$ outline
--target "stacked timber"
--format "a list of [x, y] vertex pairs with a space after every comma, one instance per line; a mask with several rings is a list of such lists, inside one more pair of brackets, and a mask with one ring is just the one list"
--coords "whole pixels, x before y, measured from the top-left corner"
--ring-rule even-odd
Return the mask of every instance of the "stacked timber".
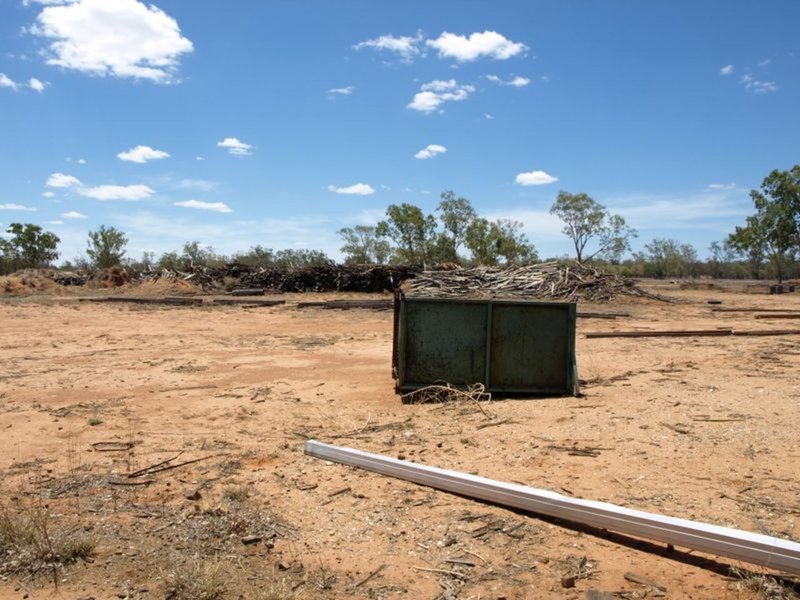
[[643, 297], [663, 300], [664, 298], [648, 293], [636, 286], [632, 280], [583, 264], [561, 265], [555, 261], [533, 265], [506, 268], [482, 267], [452, 271], [426, 271], [417, 275], [409, 284], [405, 294], [416, 297], [455, 297], [533, 299], [569, 301], [585, 301], [604, 302], [621, 295]]

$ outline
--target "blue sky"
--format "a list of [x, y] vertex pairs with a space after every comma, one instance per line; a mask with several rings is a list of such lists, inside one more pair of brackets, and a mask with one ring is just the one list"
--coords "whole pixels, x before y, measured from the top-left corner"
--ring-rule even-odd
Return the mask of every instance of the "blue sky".
[[62, 237], [62, 259], [73, 259], [85, 250], [87, 232], [105, 223], [129, 234], [129, 256], [177, 249], [192, 239], [228, 253], [257, 244], [274, 248], [314, 248], [340, 258], [338, 228], [377, 222], [390, 203], [411, 202], [431, 212], [448, 188], [469, 199], [482, 216], [518, 219], [543, 257], [571, 253], [571, 245], [548, 210], [559, 190], [588, 193], [639, 230], [636, 249], [658, 236], [693, 243], [703, 257], [710, 242], [722, 239], [753, 210], [748, 194], [774, 168], [787, 169], [800, 161], [800, 3], [795, 1], [503, 1], [382, 2], [163, 0], [0, 0], [0, 223], [35, 222]]

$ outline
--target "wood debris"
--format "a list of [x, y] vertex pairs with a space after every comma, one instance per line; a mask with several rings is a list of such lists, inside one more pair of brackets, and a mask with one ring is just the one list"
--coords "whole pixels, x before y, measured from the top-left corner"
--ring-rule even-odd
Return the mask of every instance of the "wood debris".
[[507, 268], [483, 267], [450, 271], [425, 271], [416, 275], [411, 281], [406, 292], [408, 296], [421, 297], [456, 297], [537, 299], [558, 300], [567, 302], [582, 301], [607, 301], [621, 295], [634, 296], [662, 300], [668, 299], [647, 292], [636, 286], [633, 281], [587, 265], [577, 264], [565, 266], [554, 261], [540, 264]]

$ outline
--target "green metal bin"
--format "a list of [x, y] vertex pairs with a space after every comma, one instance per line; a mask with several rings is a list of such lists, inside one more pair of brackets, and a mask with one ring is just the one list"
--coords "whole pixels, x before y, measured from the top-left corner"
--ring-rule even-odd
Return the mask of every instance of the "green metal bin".
[[444, 382], [461, 387], [481, 382], [491, 393], [512, 394], [552, 394], [573, 395], [579, 392], [575, 352], [576, 308], [575, 303], [565, 303], [486, 299], [457, 299], [408, 297], [401, 294], [396, 298], [393, 362], [393, 370], [398, 392], [406, 392], [430, 385]]

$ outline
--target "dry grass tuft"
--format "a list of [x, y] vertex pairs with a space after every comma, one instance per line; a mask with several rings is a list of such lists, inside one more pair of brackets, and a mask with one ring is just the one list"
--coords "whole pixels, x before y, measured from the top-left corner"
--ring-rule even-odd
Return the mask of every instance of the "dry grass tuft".
[[761, 600], [796, 600], [800, 599], [800, 583], [790, 580], [778, 578], [765, 574], [740, 570], [735, 568], [731, 568], [731, 574], [738, 579], [736, 586], [738, 590], [747, 590], [755, 594], [755, 597]]
[[229, 579], [223, 562], [211, 561], [202, 562], [198, 560], [179, 565], [162, 576], [164, 592], [166, 600], [219, 600], [225, 597], [227, 590], [226, 583]]
[[26, 572], [35, 575], [47, 570], [55, 574], [58, 569], [82, 559], [89, 559], [95, 551], [96, 544], [90, 539], [79, 537], [73, 537], [73, 532], [56, 527], [46, 507], [33, 505], [10, 507], [3, 504], [0, 508], [0, 554], [3, 562], [0, 562], [0, 574], [13, 574]]

